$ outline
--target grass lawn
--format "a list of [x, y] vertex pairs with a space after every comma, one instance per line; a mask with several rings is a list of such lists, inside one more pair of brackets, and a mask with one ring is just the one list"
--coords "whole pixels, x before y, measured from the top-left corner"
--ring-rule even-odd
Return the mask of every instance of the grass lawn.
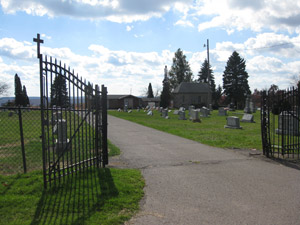
[[[202, 122], [200, 123], [194, 123], [188, 120], [178, 120], [178, 115], [173, 115], [173, 110], [169, 115], [170, 119], [165, 119], [161, 117], [159, 112], [155, 110], [154, 112], [154, 116], [147, 116], [144, 111], [137, 112], [135, 109], [130, 113], [109, 110], [108, 114], [146, 126], [151, 127], [166, 132], [212, 146], [224, 148], [251, 149], [255, 149], [262, 150], [261, 133], [260, 112], [256, 112], [254, 115], [254, 119], [257, 123], [239, 123], [244, 129], [225, 129], [223, 125], [226, 125], [226, 117], [218, 116], [218, 110], [214, 110], [209, 118], [201, 118]], [[228, 112], [228, 116], [236, 116], [242, 119], [243, 113], [242, 111], [236, 111], [234, 112]], [[188, 114], [186, 111], [186, 118], [188, 118]]]
[[66, 177], [61, 183], [46, 190], [43, 189], [42, 171], [36, 171], [25, 174], [6, 176], [0, 176], [0, 211], [1, 217], [0, 224], [6, 225], [11, 224], [15, 225], [36, 224], [76, 224], [80, 225], [85, 224], [122, 224], [130, 218], [139, 208], [139, 202], [143, 195], [144, 180], [141, 175], [140, 171], [131, 169], [104, 169], [90, 168], [82, 172]]
[[[8, 111], [4, 112], [0, 112], [0, 174], [14, 174], [23, 172], [23, 163], [21, 145], [20, 137], [19, 120], [18, 114], [14, 113], [11, 117], [8, 116], [10, 112]], [[27, 171], [42, 170], [42, 142], [40, 137], [41, 135], [41, 127], [40, 110], [30, 110], [32, 111], [22, 110], [22, 116], [24, 140], [25, 153], [26, 159]], [[121, 154], [120, 153], [119, 149], [114, 146], [108, 141], [109, 156]], [[77, 115], [73, 114], [68, 114], [68, 118], [71, 123], [74, 130], [74, 122], [78, 123]], [[86, 140], [85, 135], [80, 134], [81, 143], [85, 142], [89, 145], [93, 145], [91, 137]], [[82, 133], [85, 134], [85, 129], [90, 133], [89, 134], [95, 130], [85, 122]], [[75, 116], [75, 120], [69, 116]], [[68, 137], [71, 135], [68, 130]]]

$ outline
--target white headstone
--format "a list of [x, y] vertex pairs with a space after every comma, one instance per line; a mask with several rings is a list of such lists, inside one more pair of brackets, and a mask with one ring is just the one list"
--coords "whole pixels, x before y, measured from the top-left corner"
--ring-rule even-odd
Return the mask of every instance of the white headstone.
[[190, 117], [193, 122], [200, 122], [199, 115], [199, 111], [197, 110], [191, 110], [190, 114], [192, 115]]
[[209, 111], [210, 113], [209, 109], [205, 108], [207, 107], [202, 107], [200, 110], [201, 116], [204, 117], [209, 117]]
[[238, 117], [232, 116], [228, 117], [227, 118], [227, 125], [223, 126], [226, 128], [237, 129], [242, 129], [241, 125], [240, 127], [240, 122]]
[[153, 111], [149, 110], [147, 113], [148, 116], [153, 116]]
[[255, 123], [254, 118], [255, 117], [251, 114], [244, 114], [242, 119], [241, 122], [244, 122]]
[[179, 113], [179, 110], [174, 110], [173, 114], [176, 115], [180, 114]]
[[190, 104], [188, 111], [189, 109], [189, 111], [188, 115], [191, 116], [191, 111], [195, 109], [195, 106], [191, 105]]

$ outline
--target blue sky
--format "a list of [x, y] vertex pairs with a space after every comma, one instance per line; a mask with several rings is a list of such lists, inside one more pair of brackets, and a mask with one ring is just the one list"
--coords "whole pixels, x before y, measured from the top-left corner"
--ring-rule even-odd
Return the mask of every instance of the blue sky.
[[246, 61], [246, 68], [249, 75], [249, 83], [251, 90], [267, 88], [272, 84], [276, 84], [281, 88], [288, 88], [300, 74], [300, 2], [289, 0], [282, 1], [274, 0], [158, 0], [50, 0], [0, 0], [0, 82], [6, 82], [10, 87], [7, 96], [13, 96], [14, 88], [13, 78], [16, 72], [21, 78], [22, 84], [26, 85], [27, 91], [30, 96], [39, 96], [38, 60], [36, 58], [36, 45], [31, 41], [39, 32], [44, 40], [41, 50], [42, 53], [55, 57], [73, 68], [79, 75], [95, 84], [103, 84], [107, 86], [109, 94], [126, 94], [143, 95], [151, 81], [154, 91], [161, 89], [165, 64], [171, 68], [174, 53], [178, 48], [182, 49], [187, 57], [195, 78], [206, 56], [206, 50], [203, 46], [208, 38], [210, 42], [210, 61], [213, 68], [216, 84], [222, 85], [222, 77], [228, 58], [235, 49]]

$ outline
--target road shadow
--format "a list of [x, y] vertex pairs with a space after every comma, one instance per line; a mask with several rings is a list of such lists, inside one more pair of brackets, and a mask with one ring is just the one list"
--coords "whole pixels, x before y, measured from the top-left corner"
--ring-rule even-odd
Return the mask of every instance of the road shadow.
[[107, 168], [103, 169], [91, 169], [86, 169], [76, 174], [71, 175], [62, 179], [50, 188], [46, 190], [44, 190], [36, 209], [34, 217], [30, 225], [45, 224], [86, 224], [86, 221], [97, 212], [100, 212], [109, 199], [118, 196], [119, 192], [115, 186], [113, 178], [110, 169]]

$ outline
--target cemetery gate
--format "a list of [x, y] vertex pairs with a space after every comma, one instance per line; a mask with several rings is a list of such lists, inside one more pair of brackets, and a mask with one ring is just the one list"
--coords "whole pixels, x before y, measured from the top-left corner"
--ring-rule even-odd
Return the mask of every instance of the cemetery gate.
[[262, 95], [261, 114], [261, 132], [262, 136], [263, 152], [267, 157], [285, 158], [300, 159], [300, 131], [299, 127], [300, 119], [300, 98], [299, 85], [298, 88], [292, 88], [288, 90], [284, 91], [281, 90], [277, 91], [269, 91], [268, 94], [265, 90]]
[[44, 186], [46, 188], [48, 184], [55, 183], [63, 177], [92, 166], [103, 167], [108, 163], [107, 138], [107, 90], [103, 84], [100, 91], [97, 85], [94, 86], [78, 77], [75, 73], [55, 59], [40, 54], [40, 43], [43, 43], [38, 34], [34, 41], [37, 42], [37, 50], [40, 66], [40, 78], [41, 114], [42, 136]]

